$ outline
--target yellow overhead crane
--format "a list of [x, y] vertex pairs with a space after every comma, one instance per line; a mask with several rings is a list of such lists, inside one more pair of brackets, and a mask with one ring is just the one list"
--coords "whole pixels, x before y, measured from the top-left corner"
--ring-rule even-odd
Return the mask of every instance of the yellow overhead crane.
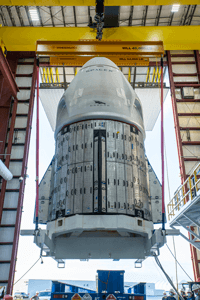
[[[149, 26], [131, 27], [121, 26], [123, 27], [111, 28], [105, 28], [103, 31], [103, 40], [139, 41], [163, 41], [164, 46], [164, 50], [189, 50], [200, 49], [200, 34], [199, 36], [200, 26], [161, 26], [153, 27]], [[95, 30], [85, 27], [20, 27], [0, 27], [0, 37], [4, 42], [8, 51], [35, 51], [36, 47], [36, 43], [37, 39], [51, 41], [76, 41], [84, 39], [95, 39], [96, 35]]]
[[[95, 0], [43, 0], [1, 0], [1, 5], [14, 6], [21, 6], [19, 5], [28, 6], [95, 6]], [[135, 6], [141, 5], [139, 6], [146, 5], [171, 5], [175, 4], [186, 5], [195, 5], [200, 4], [200, 0], [177, 0], [179, 1], [171, 0], [139, 0], [141, 1], [135, 0], [123, 0], [123, 3], [122, 2], [121, 0], [105, 0], [104, 2], [104, 6], [120, 6], [123, 4], [123, 6], [132, 6], [137, 5]]]

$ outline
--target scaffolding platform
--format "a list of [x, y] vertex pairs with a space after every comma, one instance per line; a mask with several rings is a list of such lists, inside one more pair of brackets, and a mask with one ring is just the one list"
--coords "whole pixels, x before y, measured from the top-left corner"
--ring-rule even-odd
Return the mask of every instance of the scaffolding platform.
[[198, 174], [200, 173], [200, 164], [198, 164], [191, 173], [183, 185], [179, 187], [175, 194], [173, 198], [168, 205], [168, 218], [170, 227], [174, 229], [178, 229], [175, 227], [181, 227], [185, 229], [190, 234], [186, 235], [180, 232], [180, 235], [197, 249], [200, 250], [200, 179]]

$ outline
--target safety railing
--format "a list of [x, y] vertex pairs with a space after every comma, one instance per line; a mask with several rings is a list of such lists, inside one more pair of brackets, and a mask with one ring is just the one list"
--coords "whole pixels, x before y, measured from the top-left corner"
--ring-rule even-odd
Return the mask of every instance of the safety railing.
[[192, 201], [196, 196], [200, 194], [200, 176], [197, 174], [200, 174], [200, 162], [198, 165], [194, 167], [193, 171], [191, 172], [189, 176], [183, 184], [177, 190], [174, 195], [172, 199], [167, 206], [168, 214], [168, 220], [170, 221], [177, 213], [188, 201]]
[[60, 83], [60, 80], [58, 68], [46, 67], [44, 67], [40, 69], [42, 77], [42, 83]]
[[146, 79], [146, 83], [150, 82], [153, 83], [160, 83], [161, 77], [161, 68], [159, 68], [158, 66], [153, 68], [153, 72], [154, 73], [150, 74], [150, 67], [148, 67], [147, 72]]

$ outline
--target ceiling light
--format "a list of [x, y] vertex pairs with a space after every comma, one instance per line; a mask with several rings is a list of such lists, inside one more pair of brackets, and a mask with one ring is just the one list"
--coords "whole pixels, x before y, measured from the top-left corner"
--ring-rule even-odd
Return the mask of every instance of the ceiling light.
[[29, 12], [32, 20], [34, 21], [38, 21], [39, 19], [39, 17], [36, 9], [29, 9]]
[[180, 5], [181, 4], [174, 4], [172, 7], [171, 13], [172, 12], [178, 12]]

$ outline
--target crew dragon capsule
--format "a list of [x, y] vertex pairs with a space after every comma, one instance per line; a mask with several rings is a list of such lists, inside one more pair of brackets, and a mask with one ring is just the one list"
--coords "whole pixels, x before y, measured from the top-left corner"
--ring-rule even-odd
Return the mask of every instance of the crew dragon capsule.
[[39, 193], [39, 223], [46, 224], [46, 230], [40, 230], [40, 235], [35, 237], [35, 243], [45, 251], [47, 255], [52, 256], [56, 259], [93, 259], [106, 258], [119, 259], [126, 258], [143, 259], [148, 256], [152, 255], [152, 249], [161, 247], [165, 242], [160, 230], [154, 230], [154, 223], [161, 223], [161, 186], [145, 154], [144, 142], [145, 134], [142, 105], [135, 91], [120, 70], [110, 59], [98, 57], [90, 60], [82, 67], [61, 98], [57, 110], [57, 119], [55, 135], [55, 155], [40, 184]]

